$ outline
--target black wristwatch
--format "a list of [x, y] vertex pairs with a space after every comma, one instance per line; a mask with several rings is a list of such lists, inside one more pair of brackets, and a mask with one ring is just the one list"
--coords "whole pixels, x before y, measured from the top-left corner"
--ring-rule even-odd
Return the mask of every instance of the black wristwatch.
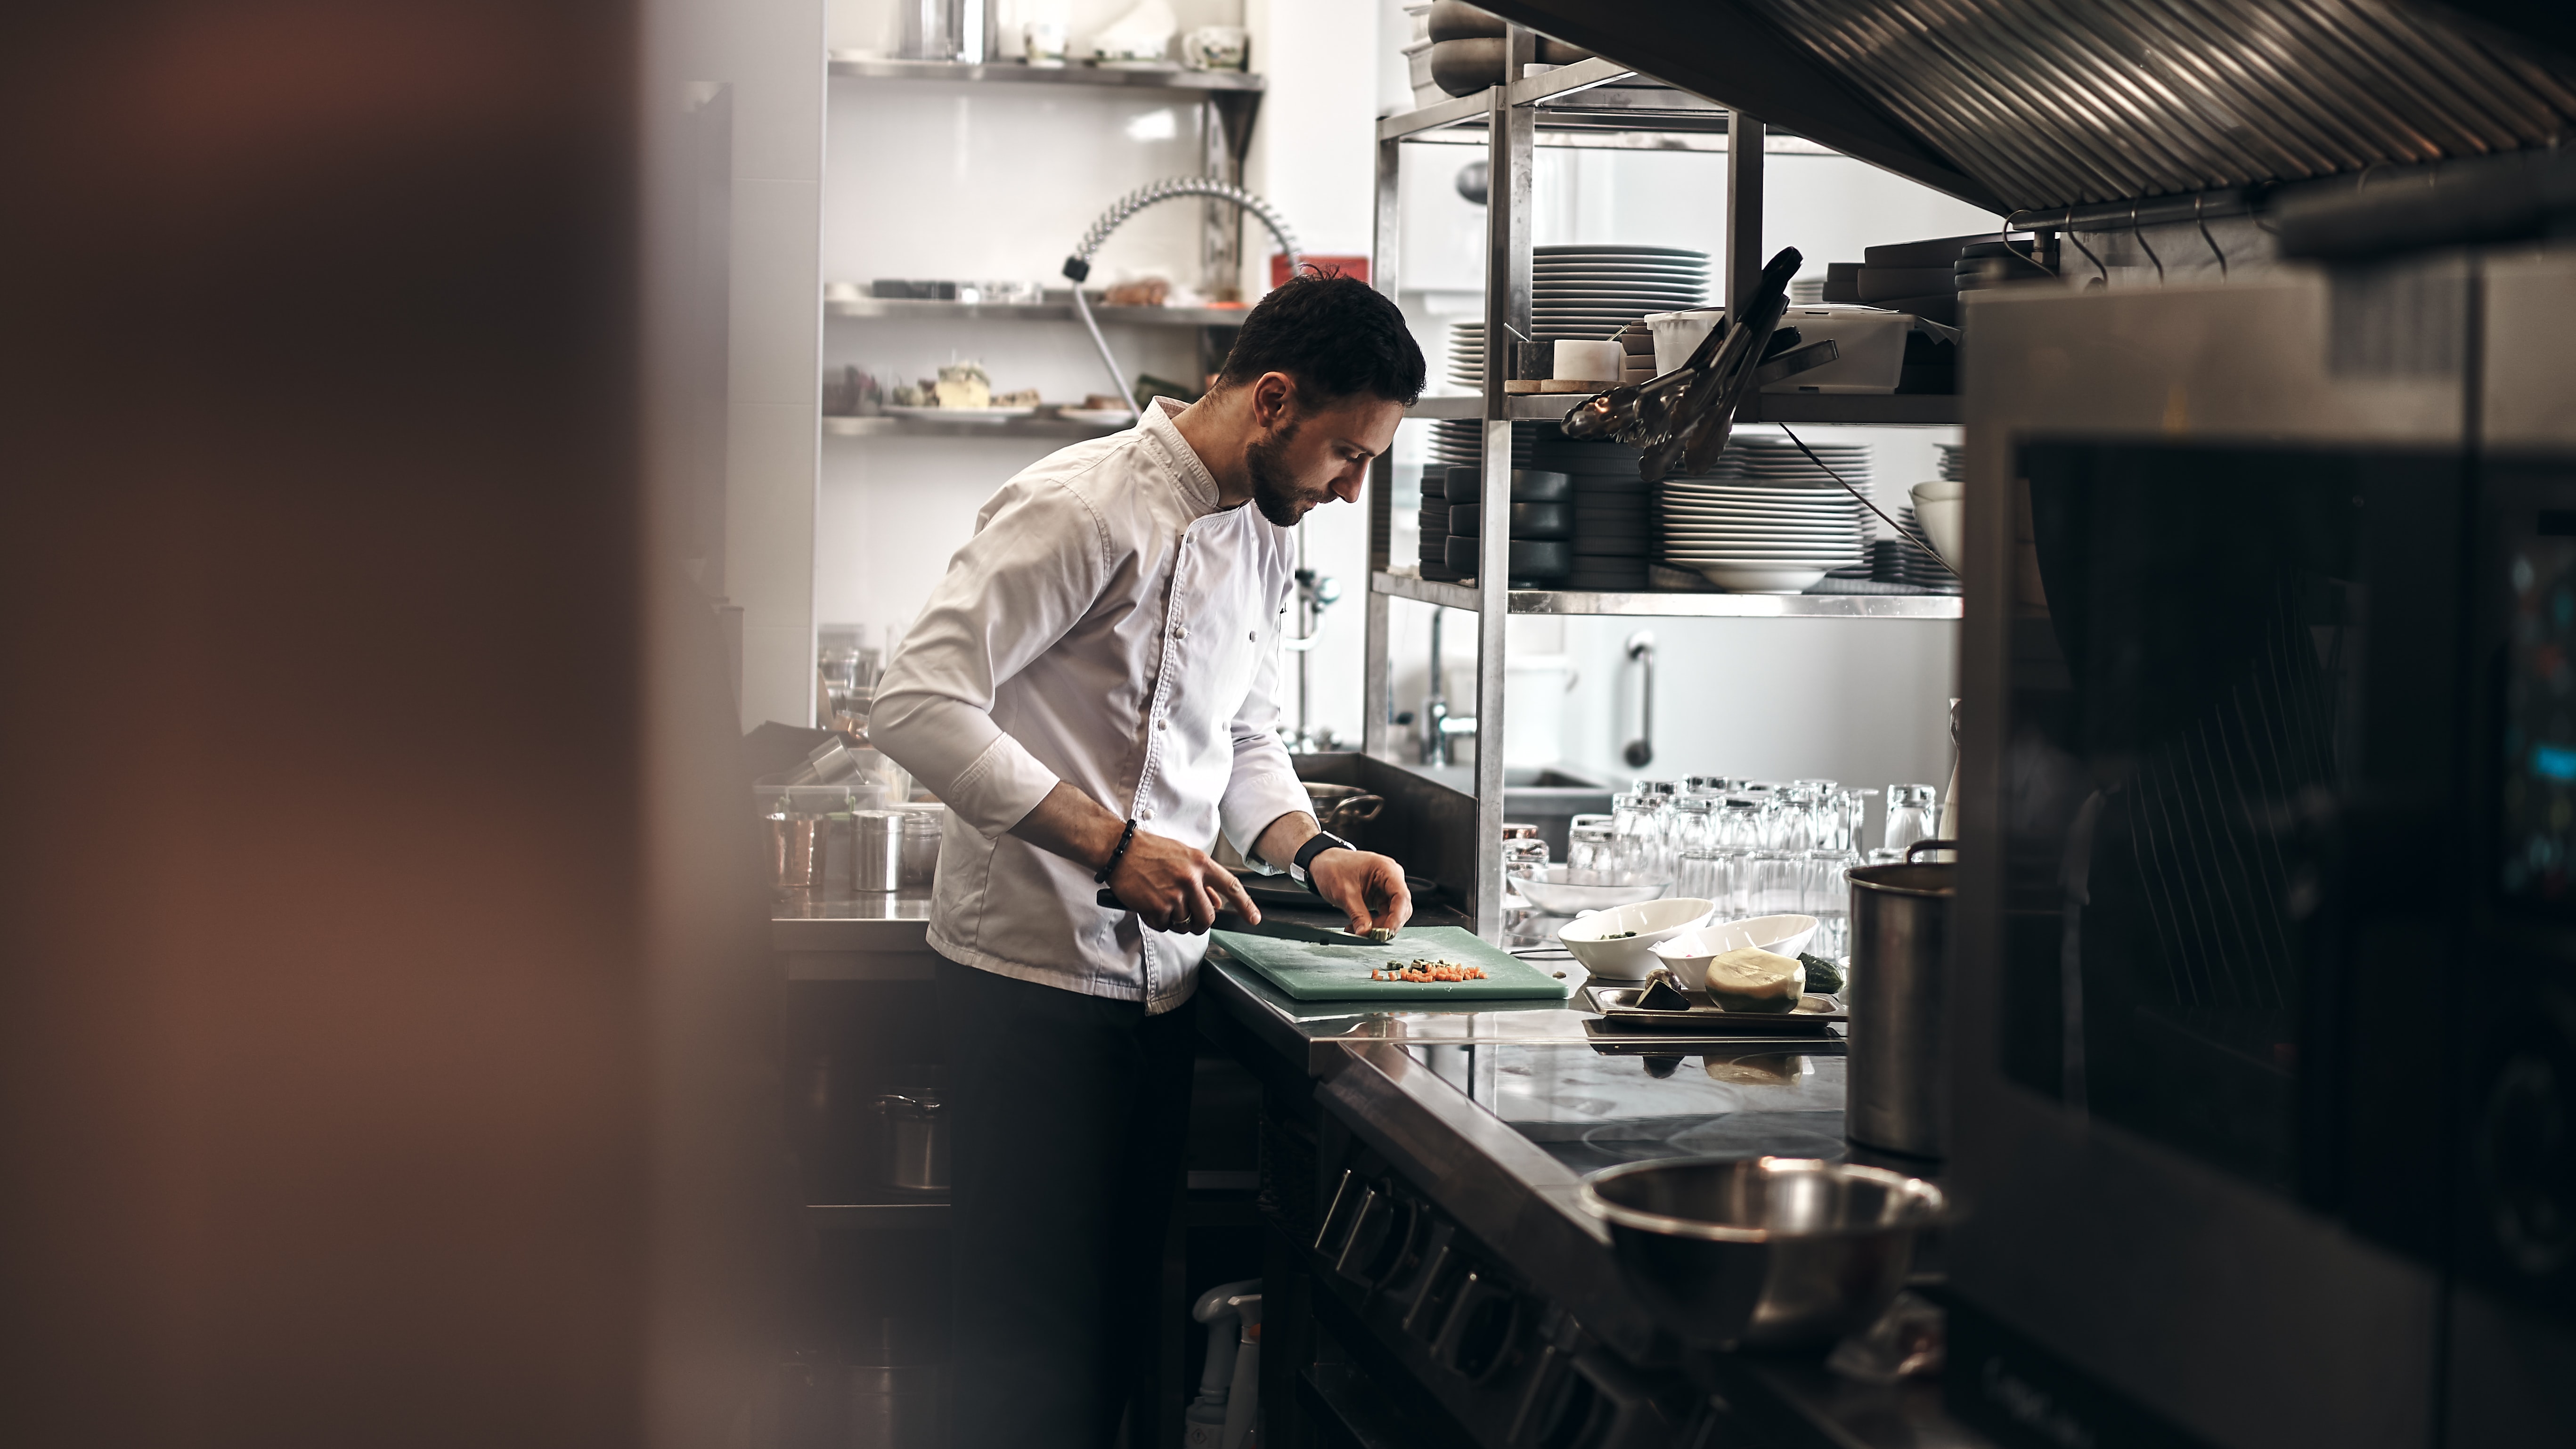
[[1356, 846], [1341, 837], [1320, 830], [1298, 849], [1288, 867], [1288, 872], [1295, 881], [1312, 892], [1316, 891], [1310, 873], [1312, 860], [1325, 851], [1336, 848], [1356, 850]]

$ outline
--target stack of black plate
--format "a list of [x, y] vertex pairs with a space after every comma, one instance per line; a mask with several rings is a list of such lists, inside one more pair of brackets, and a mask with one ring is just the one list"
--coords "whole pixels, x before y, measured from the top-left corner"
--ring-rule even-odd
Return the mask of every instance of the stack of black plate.
[[[1530, 469], [1515, 469], [1511, 478], [1509, 587], [1517, 588], [1558, 588], [1572, 566], [1572, 481], [1565, 473]], [[1448, 574], [1474, 576], [1482, 531], [1481, 506], [1476, 499], [1481, 477], [1479, 468], [1457, 467], [1447, 470], [1449, 493], [1445, 560]]]
[[1565, 588], [1601, 592], [1635, 592], [1647, 587], [1647, 566], [1652, 552], [1653, 528], [1649, 486], [1639, 477], [1639, 449], [1615, 442], [1567, 440], [1552, 427], [1537, 442], [1532, 455], [1539, 467], [1568, 474], [1572, 480], [1572, 569], [1563, 582]]
[[1421, 501], [1419, 511], [1419, 560], [1421, 576], [1432, 581], [1457, 582], [1461, 576], [1449, 569], [1446, 562], [1450, 509], [1445, 493], [1446, 466], [1435, 463], [1421, 470]]

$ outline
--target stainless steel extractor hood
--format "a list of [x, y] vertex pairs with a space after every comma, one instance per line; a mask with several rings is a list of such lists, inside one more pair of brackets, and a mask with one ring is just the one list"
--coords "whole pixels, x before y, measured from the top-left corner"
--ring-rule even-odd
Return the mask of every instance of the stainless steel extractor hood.
[[2486, 156], [2552, 144], [2576, 123], [2576, 65], [2553, 42], [2568, 43], [2566, 19], [2526, 7], [2487, 4], [2485, 20], [2455, 8], [2386, 0], [1633, 0], [1611, 7], [1574, 0], [1494, 0], [1491, 10], [1985, 207], [2008, 213], [2173, 196]]

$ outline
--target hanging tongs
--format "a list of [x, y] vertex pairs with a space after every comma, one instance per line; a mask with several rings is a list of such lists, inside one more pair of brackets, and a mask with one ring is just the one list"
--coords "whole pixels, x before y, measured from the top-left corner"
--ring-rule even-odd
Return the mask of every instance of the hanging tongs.
[[1588, 397], [1567, 413], [1561, 425], [1570, 439], [1613, 439], [1644, 449], [1639, 471], [1646, 482], [1658, 482], [1668, 475], [1697, 476], [1712, 468], [1728, 442], [1735, 413], [1745, 393], [1838, 359], [1838, 348], [1830, 339], [1800, 348], [1794, 329], [1779, 339], [1786, 347], [1773, 347], [1775, 329], [1787, 306], [1787, 286], [1804, 260], [1795, 248], [1784, 248], [1764, 267], [1758, 284], [1738, 315], [1722, 318], [1681, 367], [1643, 383], [1612, 388]]

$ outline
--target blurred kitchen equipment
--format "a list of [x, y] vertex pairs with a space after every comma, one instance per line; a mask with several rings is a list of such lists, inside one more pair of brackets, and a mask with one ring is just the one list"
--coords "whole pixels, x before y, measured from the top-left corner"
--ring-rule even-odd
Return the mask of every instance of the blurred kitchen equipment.
[[1941, 1190], [1927, 1182], [1880, 1169], [1765, 1156], [1757, 1159], [1664, 1158], [1622, 1164], [1588, 1175], [1578, 1188], [1582, 1208], [1608, 1223], [1622, 1278], [1665, 1328], [1694, 1343], [1770, 1349], [1820, 1346], [1873, 1323], [1904, 1285], [1918, 1232], [1938, 1221], [1947, 1207]]
[[1241, 71], [1247, 69], [1249, 52], [1249, 33], [1244, 27], [1232, 25], [1207, 25], [1188, 31], [1182, 38], [1182, 60], [1189, 69], [1205, 71]]
[[1381, 797], [1353, 786], [1310, 781], [1304, 783], [1320, 828], [1364, 847], [1369, 827], [1386, 809], [1386, 801]]
[[1947, 1154], [1949, 1098], [1945, 1016], [1949, 967], [1946, 957], [1949, 923], [1956, 892], [1957, 865], [1916, 859], [1933, 850], [1955, 850], [1956, 842], [1928, 837], [1908, 844], [1905, 864], [1865, 866], [1851, 870], [1851, 979], [1844, 995], [1850, 1016], [1846, 1131], [1854, 1142], [1915, 1157], [1938, 1159]]
[[1236, 1386], [1238, 1354], [1247, 1345], [1246, 1329], [1257, 1323], [1262, 1279], [1248, 1279], [1216, 1286], [1200, 1296], [1192, 1310], [1192, 1319], [1208, 1328], [1202, 1375], [1196, 1396], [1184, 1412], [1184, 1449], [1226, 1449], [1225, 1427], [1231, 1415], [1231, 1399]]
[[882, 662], [881, 652], [867, 644], [867, 626], [858, 624], [824, 624], [818, 629], [817, 725], [863, 738], [868, 710]]
[[853, 812], [853, 890], [864, 893], [888, 893], [902, 888], [904, 835], [907, 812], [888, 809], [872, 809]]
[[891, 811], [899, 817], [898, 876], [899, 888], [905, 890], [927, 890], [933, 885], [947, 809], [941, 804], [910, 804]]
[[872, 1104], [882, 1126], [878, 1179], [883, 1186], [905, 1192], [945, 1192], [950, 1186], [949, 1122], [942, 1092], [933, 1087], [912, 1087], [878, 1096]]

